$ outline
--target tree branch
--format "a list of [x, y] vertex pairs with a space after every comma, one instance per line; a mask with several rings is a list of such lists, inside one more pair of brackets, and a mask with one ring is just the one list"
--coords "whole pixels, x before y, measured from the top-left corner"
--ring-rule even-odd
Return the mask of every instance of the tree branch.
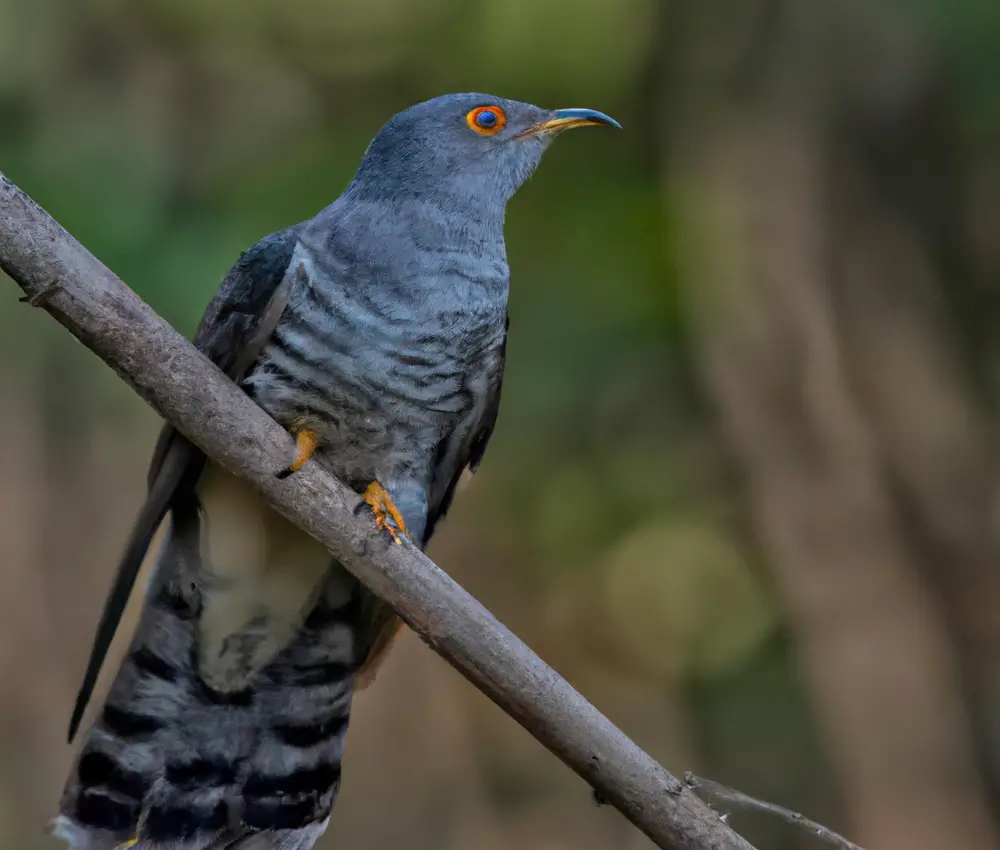
[[375, 594], [384, 599], [421, 638], [592, 786], [663, 850], [753, 850], [752, 846], [735, 833], [688, 788], [632, 742], [467, 593], [414, 546], [393, 544], [376, 535], [370, 515], [357, 515], [361, 499], [316, 464], [309, 464], [291, 478], [280, 482], [274, 475], [293, 451], [291, 437], [229, 379], [157, 315], [35, 203], [0, 172], [0, 267], [21, 286], [30, 303], [47, 311], [114, 370], [159, 413], [222, 467], [249, 480], [276, 510], [327, 546], [333, 555]]
[[737, 808], [762, 812], [772, 815], [787, 823], [803, 829], [816, 838], [843, 850], [863, 850], [863, 848], [824, 826], [807, 818], [798, 812], [752, 797], [735, 789], [695, 775], [689, 771], [684, 774], [684, 784], [693, 790], [702, 800], [711, 805], [727, 805]]

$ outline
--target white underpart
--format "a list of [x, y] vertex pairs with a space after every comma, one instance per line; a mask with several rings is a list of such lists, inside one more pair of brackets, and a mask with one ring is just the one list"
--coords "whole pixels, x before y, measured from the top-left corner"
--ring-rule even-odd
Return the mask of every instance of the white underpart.
[[202, 591], [203, 610], [199, 625], [199, 670], [208, 684], [220, 691], [234, 691], [247, 687], [256, 673], [291, 642], [311, 606], [332, 557], [323, 545], [272, 510], [247, 482], [210, 463], [203, 474], [197, 491], [203, 508], [202, 557], [207, 579]]

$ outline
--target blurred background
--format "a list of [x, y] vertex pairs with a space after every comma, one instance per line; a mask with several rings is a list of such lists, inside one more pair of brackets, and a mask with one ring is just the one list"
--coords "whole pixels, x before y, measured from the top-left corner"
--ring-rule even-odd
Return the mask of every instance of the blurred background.
[[[0, 0], [0, 167], [186, 335], [237, 254], [265, 234], [312, 215], [345, 187], [369, 139], [392, 113], [440, 92], [478, 90], [552, 106], [588, 106], [612, 113], [626, 128], [563, 137], [508, 210], [511, 330], [503, 409], [486, 461], [436, 537], [429, 553], [641, 745], [673, 771], [692, 770], [810, 814], [874, 850], [1000, 849], [1000, 107], [1000, 4], [979, 0], [512, 0], [263, 0]], [[0, 845], [21, 850], [58, 847], [45, 833], [73, 755], [64, 731], [107, 585], [144, 490], [146, 463], [160, 422], [140, 399], [42, 312], [19, 305], [11, 282], [5, 283], [0, 317]], [[640, 850], [651, 845], [532, 738], [408, 632], [354, 710], [342, 792], [322, 848], [446, 850]], [[734, 819], [762, 849], [810, 848], [810, 838], [763, 819]]]

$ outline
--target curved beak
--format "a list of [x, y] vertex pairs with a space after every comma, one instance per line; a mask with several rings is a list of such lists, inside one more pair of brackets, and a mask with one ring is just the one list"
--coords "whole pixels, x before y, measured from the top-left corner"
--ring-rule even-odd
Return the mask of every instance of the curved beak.
[[605, 114], [595, 110], [582, 108], [568, 108], [554, 111], [549, 119], [543, 121], [533, 125], [515, 136], [520, 139], [544, 134], [549, 135], [554, 135], [565, 130], [586, 126], [606, 125], [621, 129], [621, 125], [616, 120]]

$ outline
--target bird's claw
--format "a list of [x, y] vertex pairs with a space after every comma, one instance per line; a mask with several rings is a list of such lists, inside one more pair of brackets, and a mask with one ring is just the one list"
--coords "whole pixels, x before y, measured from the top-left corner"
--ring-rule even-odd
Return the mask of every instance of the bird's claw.
[[316, 432], [306, 429], [296, 432], [296, 444], [297, 450], [296, 457], [289, 466], [275, 474], [276, 479], [283, 480], [299, 470], [312, 456], [317, 448], [318, 440]]
[[378, 531], [386, 530], [398, 546], [402, 543], [402, 537], [409, 534], [402, 516], [392, 501], [388, 493], [379, 482], [375, 481], [369, 485], [362, 496], [363, 500], [370, 506]]

